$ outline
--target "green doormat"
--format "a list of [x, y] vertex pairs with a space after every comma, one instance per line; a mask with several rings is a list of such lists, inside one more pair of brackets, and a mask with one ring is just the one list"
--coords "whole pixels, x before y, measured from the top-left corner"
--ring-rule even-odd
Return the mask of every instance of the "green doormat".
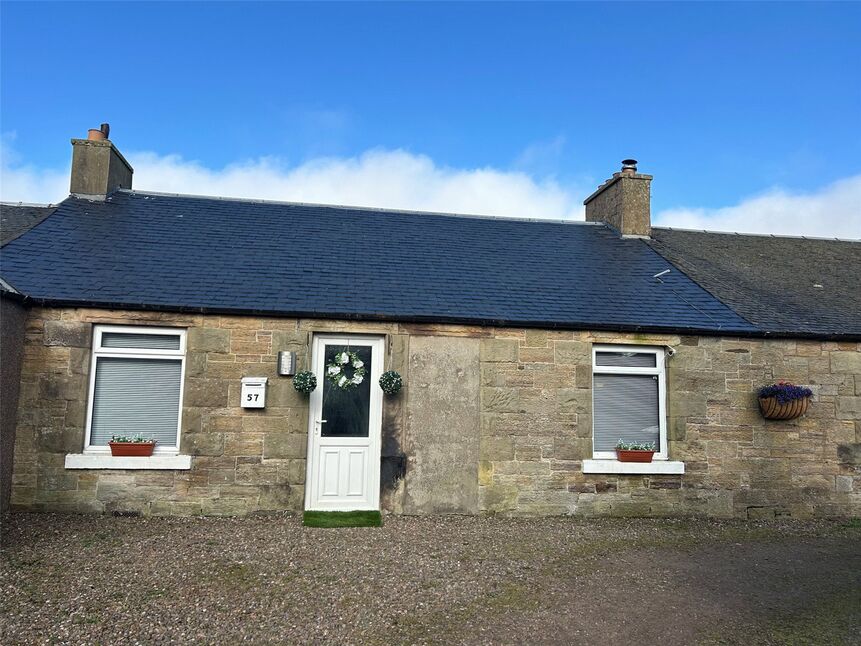
[[315, 511], [304, 511], [303, 524], [310, 527], [321, 527], [325, 528], [340, 527], [378, 527], [382, 526], [382, 519], [379, 511], [359, 511], [337, 512]]

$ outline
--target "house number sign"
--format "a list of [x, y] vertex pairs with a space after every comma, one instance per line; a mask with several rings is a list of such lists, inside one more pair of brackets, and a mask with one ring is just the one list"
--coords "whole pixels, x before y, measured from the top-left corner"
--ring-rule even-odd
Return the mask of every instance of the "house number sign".
[[244, 377], [241, 381], [241, 407], [246, 408], [265, 408], [266, 387], [268, 378], [264, 377]]

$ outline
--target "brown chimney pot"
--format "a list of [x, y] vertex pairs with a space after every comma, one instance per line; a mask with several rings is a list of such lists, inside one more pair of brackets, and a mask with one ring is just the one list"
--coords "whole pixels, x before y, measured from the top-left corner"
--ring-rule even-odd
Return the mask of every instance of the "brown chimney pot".
[[102, 129], [89, 129], [87, 139], [91, 141], [99, 141], [107, 139], [105, 133]]

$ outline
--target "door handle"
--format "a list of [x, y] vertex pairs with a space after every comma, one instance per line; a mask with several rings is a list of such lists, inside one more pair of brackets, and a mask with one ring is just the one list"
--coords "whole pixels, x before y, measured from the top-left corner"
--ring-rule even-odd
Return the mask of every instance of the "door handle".
[[315, 424], [316, 435], [320, 437], [322, 424], [327, 422], [327, 420], [317, 420], [316, 419]]

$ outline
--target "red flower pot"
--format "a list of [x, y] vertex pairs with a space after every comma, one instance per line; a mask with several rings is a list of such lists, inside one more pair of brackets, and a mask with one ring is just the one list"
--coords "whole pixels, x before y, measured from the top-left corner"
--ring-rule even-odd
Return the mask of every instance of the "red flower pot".
[[810, 401], [809, 397], [793, 400], [782, 404], [774, 397], [758, 398], [759, 405], [762, 414], [766, 419], [781, 420], [790, 420], [799, 417], [807, 412]]
[[155, 441], [150, 442], [108, 442], [113, 456], [125, 456], [146, 457], [152, 455], [155, 447]]
[[632, 450], [628, 450], [616, 449], [617, 459], [621, 462], [629, 462], [648, 463], [652, 462], [655, 451]]

